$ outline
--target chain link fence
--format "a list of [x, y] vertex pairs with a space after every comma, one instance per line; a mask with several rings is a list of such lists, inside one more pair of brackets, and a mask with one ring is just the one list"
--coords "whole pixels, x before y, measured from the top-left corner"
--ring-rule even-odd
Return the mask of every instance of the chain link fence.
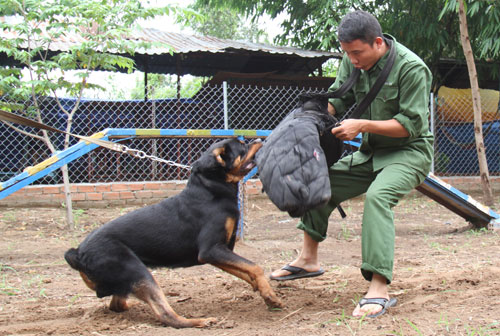
[[[442, 86], [433, 100], [432, 108], [434, 119], [435, 148], [434, 163], [434, 173], [439, 176], [479, 176], [479, 170], [474, 131], [474, 119], [471, 93], [470, 89], [453, 89]], [[495, 176], [500, 176], [500, 110], [499, 91], [493, 90], [481, 90], [482, 129], [489, 174]]]
[[[192, 98], [175, 99], [119, 101], [81, 100], [75, 115], [71, 132], [82, 135], [91, 135], [107, 128], [134, 128], [197, 129], [223, 129], [272, 130], [298, 104], [297, 96], [304, 91], [322, 91], [322, 89], [281, 86], [274, 87], [206, 85]], [[469, 98], [443, 94], [432, 97], [432, 125], [436, 136], [434, 170], [437, 176], [479, 176], [472, 120], [472, 106]], [[90, 183], [118, 181], [161, 181], [186, 179], [190, 171], [143, 159], [139, 159], [104, 149], [98, 149], [68, 164], [71, 183]], [[0, 181], [5, 181], [22, 172], [24, 168], [35, 165], [52, 155], [47, 146], [40, 140], [21, 133], [19, 131], [41, 135], [41, 131], [21, 126], [18, 131], [0, 122]], [[121, 141], [127, 146], [164, 159], [190, 165], [216, 140], [209, 138], [131, 138]], [[484, 120], [483, 128], [490, 175], [500, 175], [500, 137], [499, 133], [498, 94], [495, 99], [484, 100], [485, 111], [491, 111]], [[61, 129], [65, 129], [67, 117], [61, 110], [55, 98], [47, 97], [40, 101], [43, 123]], [[61, 173], [57, 170], [50, 175], [36, 181], [37, 184], [62, 184]], [[49, 137], [59, 151], [63, 149], [64, 135], [52, 133]], [[75, 106], [76, 99], [60, 99], [61, 106], [70, 111]], [[0, 103], [5, 106], [14, 103], [6, 96], [1, 96]], [[24, 111], [33, 103], [23, 101]], [[77, 139], [71, 138], [71, 144], [77, 143]]]
[[[296, 106], [298, 94], [304, 91], [319, 91], [314, 88], [229, 86], [225, 89], [223, 85], [206, 85], [192, 98], [175, 99], [119, 101], [81, 100], [73, 120], [71, 133], [82, 135], [91, 135], [107, 128], [119, 128], [134, 129], [138, 128], [189, 129], [232, 129], [265, 130], [272, 129]], [[68, 164], [71, 183], [90, 183], [118, 181], [161, 181], [186, 179], [190, 171], [148, 160], [140, 159], [99, 148]], [[20, 125], [17, 131], [0, 122], [0, 181], [5, 181], [22, 172], [24, 168], [34, 165], [53, 155], [47, 146], [40, 140], [19, 132], [20, 131], [41, 136], [41, 131]], [[208, 138], [170, 138], [138, 139], [130, 138], [120, 142], [127, 146], [167, 160], [171, 160], [189, 166], [216, 140]], [[68, 111], [75, 108], [76, 99], [59, 99], [59, 103], [55, 98], [48, 97], [38, 101], [41, 107], [42, 123], [64, 130], [67, 122], [67, 117], [58, 104]], [[62, 175], [58, 169], [48, 176], [37, 180], [35, 184], [55, 184], [62, 183]], [[63, 150], [64, 135], [51, 133], [49, 138], [58, 150]], [[15, 104], [6, 96], [1, 96], [0, 103], [6, 106]], [[23, 110], [29, 110], [33, 102], [22, 102]], [[71, 138], [71, 144], [77, 143], [79, 139]], [[224, 109], [228, 111], [226, 118]]]

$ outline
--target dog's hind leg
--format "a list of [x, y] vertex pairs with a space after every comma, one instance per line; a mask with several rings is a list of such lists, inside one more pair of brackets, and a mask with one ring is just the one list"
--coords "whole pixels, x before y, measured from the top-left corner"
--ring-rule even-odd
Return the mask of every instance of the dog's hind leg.
[[178, 315], [171, 307], [167, 301], [166, 298], [161, 289], [154, 280], [147, 279], [142, 281], [134, 286], [133, 293], [137, 298], [147, 303], [152, 309], [156, 316], [163, 324], [177, 328], [194, 327], [205, 327], [210, 325], [217, 320], [213, 318], [197, 319], [188, 319]]
[[96, 291], [96, 284], [91, 280], [88, 277], [84, 272], [80, 271], [80, 275], [84, 282], [87, 286], [89, 288], [94, 291]]
[[128, 310], [127, 299], [127, 297], [125, 296], [113, 295], [109, 306], [109, 309], [116, 312], [122, 312]]

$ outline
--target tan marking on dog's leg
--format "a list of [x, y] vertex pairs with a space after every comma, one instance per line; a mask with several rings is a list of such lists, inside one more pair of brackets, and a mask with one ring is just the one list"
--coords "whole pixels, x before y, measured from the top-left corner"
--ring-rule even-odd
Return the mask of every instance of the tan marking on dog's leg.
[[109, 306], [109, 309], [116, 312], [122, 312], [128, 310], [127, 299], [127, 297], [115, 295], [113, 295]]
[[79, 272], [84, 282], [91, 290], [96, 291], [96, 286], [94, 282], [90, 280], [86, 274], [81, 271]]
[[215, 264], [213, 265], [225, 271], [238, 277], [243, 280], [248, 282], [254, 289], [259, 291], [261, 296], [269, 307], [276, 308], [280, 308], [284, 306], [271, 287], [261, 267], [257, 265], [244, 263], [241, 263]]
[[145, 281], [136, 285], [133, 290], [133, 294], [139, 299], [147, 303], [152, 309], [156, 316], [163, 324], [177, 328], [192, 327], [204, 327], [208, 326], [217, 320], [213, 318], [197, 319], [188, 319], [178, 315], [171, 307], [168, 303], [165, 296], [155, 281]]
[[234, 231], [236, 227], [236, 219], [231, 217], [227, 217], [225, 224], [226, 236], [226, 243], [229, 243], [232, 237]]
[[256, 279], [251, 278], [248, 274], [235, 269], [231, 269], [230, 271], [225, 269], [221, 266], [222, 267], [216, 266], [223, 270], [245, 281], [251, 285], [253, 290], [256, 291], [258, 290], [258, 284], [256, 280]]

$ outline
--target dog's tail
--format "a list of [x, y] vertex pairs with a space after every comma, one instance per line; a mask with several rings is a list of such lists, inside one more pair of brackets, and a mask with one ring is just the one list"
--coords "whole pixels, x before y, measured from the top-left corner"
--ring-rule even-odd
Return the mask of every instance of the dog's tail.
[[72, 248], [71, 248], [65, 252], [64, 257], [67, 263], [74, 269], [79, 271], [82, 270], [82, 266], [80, 262], [79, 257], [78, 249]]

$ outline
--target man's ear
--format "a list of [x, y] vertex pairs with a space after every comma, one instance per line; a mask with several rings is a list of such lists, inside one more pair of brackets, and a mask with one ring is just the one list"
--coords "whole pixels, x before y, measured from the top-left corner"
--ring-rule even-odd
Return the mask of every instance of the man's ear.
[[380, 48], [384, 46], [385, 44], [385, 42], [383, 38], [379, 36], [377, 36], [374, 41], [374, 46], [378, 48]]

